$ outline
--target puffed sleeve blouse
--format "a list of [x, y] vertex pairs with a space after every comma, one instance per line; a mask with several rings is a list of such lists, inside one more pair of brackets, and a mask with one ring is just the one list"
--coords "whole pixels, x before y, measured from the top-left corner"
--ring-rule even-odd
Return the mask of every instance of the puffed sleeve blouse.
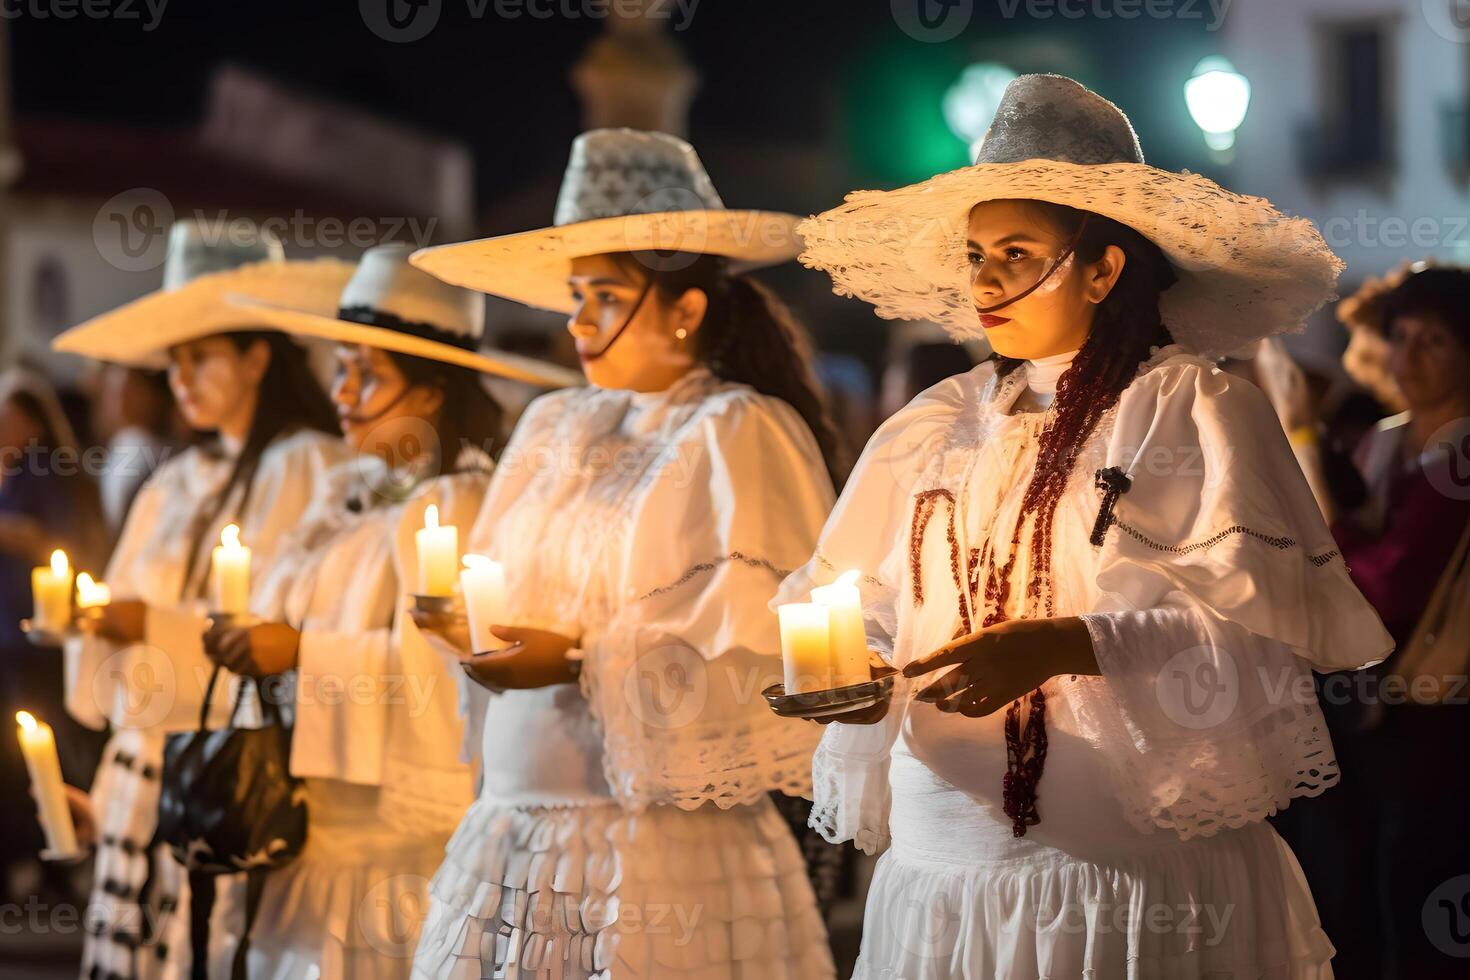
[[[1081, 450], [1053, 525], [1051, 615], [1081, 617], [1089, 630], [1101, 677], [1052, 678], [1043, 689], [1098, 752], [1129, 821], [1142, 833], [1166, 831], [1187, 839], [1262, 819], [1299, 795], [1318, 795], [1340, 777], [1309, 674], [1380, 663], [1393, 641], [1351, 580], [1269, 404], [1259, 390], [1174, 346], [1156, 349]], [[885, 424], [869, 443], [810, 560], [784, 584], [775, 602], [790, 601], [848, 568], [859, 569], [870, 638], [899, 668], [982, 623], [985, 599], [974, 590], [973, 565], [991, 539], [1008, 542], [1035, 459], [1043, 414], [1009, 412], [1024, 385], [1024, 366], [1003, 379], [991, 361], [927, 391]], [[873, 852], [887, 843], [888, 761], [913, 689], [901, 683], [886, 722], [872, 726], [829, 725], [815, 759], [815, 827]], [[1091, 543], [1103, 497], [1094, 474], [1112, 467], [1129, 478], [1099, 545]], [[1202, 716], [1167, 692], [1183, 676], [1227, 694]], [[1008, 616], [1036, 615], [1016, 607]], [[1027, 591], [1013, 584], [1013, 601]]]
[[723, 808], [755, 801], [770, 790], [808, 793], [815, 727], [771, 714], [759, 692], [781, 675], [778, 623], [766, 605], [783, 576], [809, 555], [834, 494], [813, 435], [789, 404], [696, 368], [667, 391], [646, 394], [591, 388], [546, 394], [529, 407], [503, 456], [470, 544], [506, 564], [511, 624], [551, 629], [581, 639], [581, 687], [601, 731], [603, 776], [614, 798], [629, 810], [666, 803], [689, 809], [711, 802]]

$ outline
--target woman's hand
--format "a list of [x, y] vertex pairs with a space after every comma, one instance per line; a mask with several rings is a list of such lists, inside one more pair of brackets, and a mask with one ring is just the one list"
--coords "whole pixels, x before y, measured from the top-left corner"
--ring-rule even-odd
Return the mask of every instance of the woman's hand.
[[244, 628], [214, 626], [203, 635], [205, 652], [216, 663], [237, 674], [258, 678], [263, 678], [281, 674], [296, 667], [299, 655], [300, 633], [289, 625], [278, 623], [263, 623]]
[[112, 601], [100, 608], [100, 615], [94, 618], [85, 616], [76, 618], [80, 631], [120, 644], [140, 643], [144, 641], [147, 605], [139, 599], [124, 599]]
[[985, 717], [1037, 688], [1054, 675], [1099, 674], [1088, 631], [1080, 618], [1062, 618], [1007, 621], [951, 642], [926, 658], [906, 665], [903, 676], [917, 677], [953, 665], [959, 666], [917, 694], [915, 699], [932, 703], [943, 712], [958, 712], [969, 717]]
[[97, 838], [97, 825], [94, 811], [89, 794], [78, 787], [66, 784], [64, 788], [68, 807], [72, 820], [78, 845], [84, 849], [95, 845]]
[[473, 653], [466, 615], [462, 603], [457, 600], [452, 611], [443, 613], [426, 612], [415, 608], [410, 610], [411, 619], [423, 634], [431, 647], [443, 656], [462, 661], [466, 655]]
[[576, 682], [580, 662], [568, 659], [567, 652], [578, 644], [578, 640], [551, 631], [505, 626], [493, 626], [492, 634], [512, 644], [503, 650], [473, 655], [461, 663], [469, 677], [481, 685], [494, 691], [509, 689], [531, 689]]

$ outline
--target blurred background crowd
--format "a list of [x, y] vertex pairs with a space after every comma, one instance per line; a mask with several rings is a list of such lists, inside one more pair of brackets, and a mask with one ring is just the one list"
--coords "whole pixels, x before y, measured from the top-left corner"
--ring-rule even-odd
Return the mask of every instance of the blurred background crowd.
[[[689, 136], [731, 204], [813, 213], [855, 187], [891, 187], [966, 164], [1006, 83], [1019, 72], [1062, 71], [1122, 105], [1160, 168], [1197, 170], [1312, 220], [1346, 263], [1339, 305], [1325, 309], [1298, 335], [1242, 353], [1223, 366], [1254, 379], [1269, 396], [1359, 584], [1400, 644], [1392, 659], [1361, 676], [1317, 679], [1343, 774], [1341, 785], [1273, 818], [1304, 866], [1344, 978], [1457, 976], [1470, 952], [1470, 862], [1461, 819], [1470, 781], [1458, 752], [1470, 735], [1470, 572], [1470, 86], [1470, 4], [1460, 0], [1241, 0], [1222, 2], [887, 0], [736, 3], [731, 0], [424, 0], [312, 6], [282, 3], [0, 1], [0, 684], [0, 718], [24, 707], [54, 722], [69, 783], [87, 785], [102, 736], [65, 722], [59, 656], [25, 641], [17, 623], [31, 612], [30, 569], [64, 546], [77, 568], [100, 570], [134, 492], [162, 459], [188, 442], [163, 374], [92, 365], [48, 351], [57, 332], [157, 287], [168, 225], [176, 218], [267, 223], [293, 256], [355, 256], [383, 240], [424, 245], [545, 225], [573, 135], [585, 128], [623, 124]], [[867, 305], [831, 296], [827, 278], [792, 265], [762, 275], [813, 332], [825, 389], [853, 454], [881, 420], [929, 385], [971, 367], [989, 352], [952, 345], [934, 324], [878, 321]], [[83, 902], [79, 870], [38, 864], [39, 839], [13, 739], [0, 738], [0, 900], [9, 908]], [[0, 975], [72, 970], [81, 929], [25, 927], [9, 914], [0, 923]], [[488, 328], [499, 347], [576, 364], [560, 320], [492, 300]], [[850, 899], [832, 913], [838, 952], [855, 953], [862, 905]], [[848, 861], [843, 894], [859, 895], [864, 864]], [[513, 416], [529, 393], [498, 389]]]

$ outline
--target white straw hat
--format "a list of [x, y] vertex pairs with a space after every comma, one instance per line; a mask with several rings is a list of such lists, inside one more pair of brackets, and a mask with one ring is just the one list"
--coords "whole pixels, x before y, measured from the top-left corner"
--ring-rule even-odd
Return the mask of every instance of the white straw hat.
[[250, 320], [292, 335], [374, 347], [457, 365], [543, 387], [567, 387], [583, 383], [580, 373], [552, 364], [500, 351], [478, 352], [484, 333], [484, 298], [479, 293], [450, 285], [409, 265], [410, 245], [391, 243], [367, 249], [357, 265], [328, 260], [319, 267], [324, 280], [335, 282], [340, 292], [326, 312], [317, 306], [300, 310], [242, 288], [230, 299]]
[[245, 235], [238, 220], [227, 227], [183, 220], [171, 227], [163, 274], [163, 288], [91, 319], [60, 334], [51, 344], [54, 350], [132, 366], [165, 368], [168, 349], [178, 344], [219, 333], [260, 328], [261, 324], [226, 298], [233, 292], [247, 291], [293, 305], [331, 310], [348, 275], [343, 271], [334, 279], [318, 261], [285, 261], [280, 241], [266, 231], [252, 228]]
[[1303, 320], [1330, 299], [1343, 265], [1308, 220], [1284, 216], [1265, 199], [1231, 193], [1205, 177], [1146, 166], [1133, 128], [1121, 109], [1072, 80], [1056, 74], [1023, 75], [1007, 87], [993, 124], [984, 137], [975, 164], [897, 190], [852, 192], [842, 205], [801, 222], [802, 264], [829, 272], [837, 294], [855, 296], [873, 304], [882, 318], [933, 320], [962, 340], [981, 333], [968, 275], [967, 243], [968, 215], [974, 204], [998, 199], [1032, 199], [1101, 214], [1137, 230], [1159, 246], [1173, 266], [1179, 280], [1161, 295], [1162, 318], [1176, 341], [1199, 354], [1217, 356], [1236, 351], [1265, 336], [1301, 329]]
[[609, 253], [655, 251], [722, 255], [743, 270], [788, 261], [801, 250], [795, 230], [799, 217], [777, 212], [726, 209], [693, 148], [686, 141], [667, 134], [626, 129], [598, 129], [576, 137], [555, 208], [553, 227], [421, 250], [412, 257], [414, 265], [445, 281], [566, 314], [574, 308], [567, 281], [572, 258]]

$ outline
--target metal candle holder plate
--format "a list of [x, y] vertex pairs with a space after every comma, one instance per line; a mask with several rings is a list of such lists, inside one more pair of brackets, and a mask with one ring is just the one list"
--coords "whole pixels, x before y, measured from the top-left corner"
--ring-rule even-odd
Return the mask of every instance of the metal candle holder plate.
[[807, 719], [817, 719], [873, 707], [891, 693], [895, 671], [891, 671], [866, 682], [832, 689], [792, 694], [787, 694], [782, 683], [773, 684], [762, 692], [772, 710], [780, 716]]
[[413, 594], [414, 607], [415, 611], [429, 615], [445, 615], [451, 613], [454, 608], [454, 596], [436, 596], [417, 594]]

